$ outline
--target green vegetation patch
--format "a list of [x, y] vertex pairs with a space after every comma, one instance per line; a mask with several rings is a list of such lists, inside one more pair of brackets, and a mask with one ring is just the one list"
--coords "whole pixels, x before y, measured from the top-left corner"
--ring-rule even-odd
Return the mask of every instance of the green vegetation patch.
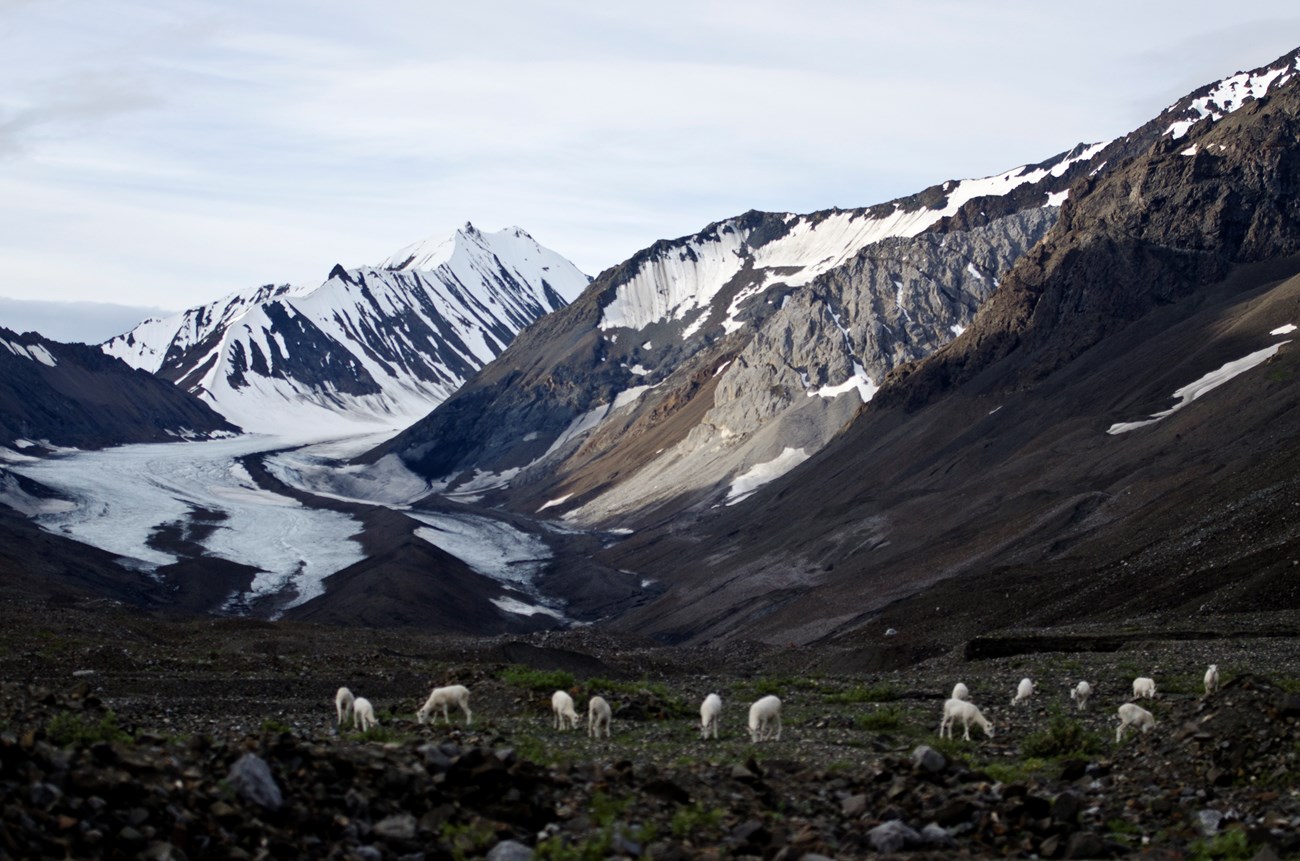
[[537, 691], [553, 691], [562, 689], [566, 690], [575, 686], [575, 679], [572, 673], [565, 671], [546, 671], [534, 669], [520, 665], [512, 665], [504, 670], [501, 675], [501, 680], [506, 683], [515, 686]]
[[52, 718], [46, 728], [46, 737], [53, 744], [60, 746], [87, 745], [103, 742], [126, 742], [132, 738], [118, 723], [115, 714], [109, 711], [97, 720], [78, 713], [70, 712], [63, 712]]
[[1086, 757], [1105, 750], [1105, 740], [1097, 733], [1087, 730], [1079, 721], [1060, 715], [1051, 717], [1048, 729], [1028, 735], [1021, 744], [1020, 751], [1025, 757], [1054, 758], [1070, 756]]

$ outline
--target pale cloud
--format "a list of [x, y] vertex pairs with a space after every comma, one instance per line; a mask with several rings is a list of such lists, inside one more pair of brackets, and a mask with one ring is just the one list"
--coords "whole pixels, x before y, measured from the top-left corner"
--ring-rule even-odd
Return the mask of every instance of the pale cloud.
[[14, 25], [0, 33], [0, 151], [8, 151], [0, 178], [0, 254], [10, 274], [0, 291], [15, 295], [182, 307], [262, 283], [314, 283], [334, 264], [371, 264], [412, 240], [471, 221], [488, 230], [518, 224], [592, 274], [648, 245], [751, 208], [800, 211], [875, 204], [948, 179], [986, 175], [1129, 130], [1195, 85], [1282, 54], [1298, 23], [1286, 4], [1264, 0], [1247, 10], [1208, 3], [1084, 4], [917, 2], [659, 2], [648, 8], [582, 2], [449, 4], [394, 0], [366, 4], [288, 0], [271, 4], [185, 0], [92, 3], [85, 0], [48, 0], [3, 6]]
[[55, 341], [96, 344], [130, 330], [147, 318], [161, 316], [169, 312], [157, 307], [133, 306], [96, 302], [58, 302], [34, 300], [17, 300], [0, 297], [0, 326], [19, 333], [33, 331]]

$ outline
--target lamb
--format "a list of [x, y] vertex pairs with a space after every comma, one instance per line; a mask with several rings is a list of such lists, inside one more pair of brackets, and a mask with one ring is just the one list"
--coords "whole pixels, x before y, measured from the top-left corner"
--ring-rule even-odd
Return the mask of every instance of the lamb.
[[1153, 679], [1146, 677], [1139, 677], [1134, 679], [1132, 688], [1134, 700], [1140, 697], [1154, 698], [1156, 691], [1156, 686]]
[[364, 732], [370, 728], [379, 725], [373, 707], [368, 699], [361, 697], [354, 698], [352, 714], [355, 727]]
[[430, 716], [440, 705], [446, 722], [450, 725], [449, 708], [454, 705], [465, 713], [467, 727], [472, 721], [472, 714], [469, 707], [469, 691], [464, 685], [453, 685], [434, 688], [426, 702], [416, 713], [417, 721], [421, 724], [428, 722]]
[[994, 728], [991, 722], [987, 720], [975, 704], [956, 698], [950, 698], [945, 703], [939, 731], [940, 738], [944, 737], [945, 729], [948, 738], [952, 738], [952, 724], [957, 719], [961, 719], [964, 727], [964, 740], [970, 740], [969, 727], [971, 723], [975, 723], [983, 729], [986, 735], [990, 739], [994, 737]]
[[574, 701], [568, 693], [562, 690], [557, 690], [552, 697], [552, 707], [554, 718], [554, 729], [576, 729], [579, 723], [580, 718], [575, 709]]
[[341, 687], [337, 690], [335, 700], [339, 726], [341, 726], [352, 711], [354, 704], [355, 698], [352, 692], [346, 687]]
[[1205, 675], [1204, 682], [1206, 696], [1220, 688], [1220, 682], [1217, 664], [1210, 664]]
[[1141, 728], [1144, 733], [1150, 730], [1155, 724], [1155, 719], [1151, 712], [1133, 703], [1125, 703], [1118, 707], [1118, 715], [1121, 722], [1117, 730], [1116, 737], [1117, 744], [1121, 741], [1123, 732], [1125, 727], [1131, 725]]
[[715, 693], [711, 693], [705, 698], [700, 707], [701, 723], [701, 739], [707, 739], [711, 734], [714, 739], [718, 739], [718, 727], [722, 703], [720, 697]]
[[780, 699], [774, 695], [767, 695], [754, 702], [749, 709], [748, 724], [752, 742], [756, 743], [765, 740], [774, 740], [779, 741], [781, 733], [781, 719], [780, 715], [781, 705]]
[[1027, 700], [1034, 693], [1034, 685], [1031, 679], [1025, 677], [1019, 683], [1015, 697], [1011, 701], [1011, 705], [1016, 705], [1023, 701]]
[[603, 697], [593, 696], [589, 701], [588, 722], [588, 736], [599, 738], [602, 725], [603, 725], [606, 739], [610, 737], [610, 728], [612, 713], [610, 705]]
[[951, 699], [965, 700], [969, 700], [969, 691], [967, 686], [961, 682], [957, 682], [954, 687], [951, 694]]
[[1071, 699], [1076, 701], [1079, 710], [1084, 710], [1088, 699], [1091, 695], [1092, 689], [1091, 685], [1086, 681], [1080, 681], [1070, 693]]

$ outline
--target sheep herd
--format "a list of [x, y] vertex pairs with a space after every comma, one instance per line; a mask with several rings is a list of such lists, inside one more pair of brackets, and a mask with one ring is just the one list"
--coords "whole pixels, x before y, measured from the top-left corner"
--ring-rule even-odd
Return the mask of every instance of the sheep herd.
[[[970, 725], [975, 724], [991, 739], [994, 735], [994, 726], [971, 700], [968, 686], [959, 681], [944, 704], [938, 736], [952, 738], [952, 727], [958, 720], [962, 723], [964, 739], [970, 740]], [[779, 740], [781, 735], [781, 701], [776, 695], [766, 695], [754, 702], [748, 711], [748, 728], [752, 743]], [[424, 725], [440, 709], [444, 720], [450, 725], [449, 708], [457, 707], [465, 714], [466, 726], [472, 722], [468, 688], [462, 685], [435, 687], [424, 704], [416, 713], [417, 721]], [[343, 727], [350, 719], [354, 728], [364, 731], [378, 724], [372, 704], [364, 697], [355, 697], [347, 687], [339, 687], [335, 699], [338, 726]], [[1120, 722], [1116, 732], [1116, 744], [1121, 741], [1125, 728], [1131, 726], [1145, 733], [1155, 726], [1155, 719], [1151, 712], [1131, 701], [1118, 706], [1117, 714]], [[564, 690], [556, 690], [551, 699], [554, 730], [576, 730], [581, 721], [572, 696]], [[590, 698], [587, 713], [587, 730], [590, 737], [610, 736], [612, 712], [609, 702], [599, 695]], [[700, 705], [700, 730], [702, 739], [717, 738], [723, 702], [717, 693], [709, 693]], [[1132, 699], [1155, 698], [1156, 682], [1150, 677], [1136, 677], [1132, 685]], [[1085, 709], [1094, 688], [1086, 681], [1080, 681], [1069, 693], [1079, 710]], [[1031, 678], [1022, 678], [1010, 705], [1015, 706], [1030, 700], [1036, 690]], [[1210, 664], [1204, 676], [1205, 695], [1216, 691], [1220, 684], [1217, 664]]]

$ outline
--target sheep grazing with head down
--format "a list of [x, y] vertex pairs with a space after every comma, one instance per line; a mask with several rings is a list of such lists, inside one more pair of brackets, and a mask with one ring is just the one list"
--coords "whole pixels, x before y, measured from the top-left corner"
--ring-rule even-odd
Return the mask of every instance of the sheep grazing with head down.
[[341, 687], [337, 690], [335, 699], [338, 724], [340, 727], [351, 713], [354, 704], [355, 698], [352, 692], [346, 687]]
[[766, 740], [775, 740], [779, 741], [781, 733], [781, 700], [774, 695], [767, 695], [754, 702], [749, 709], [748, 724], [751, 740], [755, 743]]
[[1154, 698], [1156, 694], [1156, 685], [1153, 679], [1146, 677], [1139, 677], [1134, 679], [1132, 687], [1134, 700], [1141, 697]]
[[955, 684], [950, 697], [952, 699], [965, 700], [969, 700], [969, 691], [967, 686], [961, 682]]
[[1025, 677], [1019, 683], [1016, 694], [1011, 701], [1011, 705], [1016, 705], [1029, 699], [1034, 692], [1034, 685], [1031, 679]]
[[701, 722], [701, 739], [708, 739], [711, 734], [714, 739], [718, 739], [718, 728], [722, 704], [721, 698], [715, 693], [710, 693], [703, 701], [700, 708]]
[[1120, 722], [1116, 735], [1116, 744], [1121, 741], [1123, 732], [1126, 727], [1131, 725], [1140, 728], [1143, 733], [1148, 732], [1155, 724], [1155, 719], [1151, 712], [1133, 703], [1125, 703], [1118, 707], [1118, 715]]
[[358, 697], [354, 699], [352, 711], [354, 727], [364, 732], [370, 728], [379, 725], [373, 707], [369, 700], [362, 697]]
[[417, 721], [421, 724], [427, 723], [432, 713], [436, 722], [436, 709], [441, 708], [445, 721], [450, 725], [449, 711], [450, 707], [455, 706], [465, 713], [467, 727], [472, 721], [472, 714], [469, 707], [469, 691], [464, 685], [453, 685], [434, 688], [426, 702], [416, 713]]
[[554, 719], [553, 728], [563, 730], [576, 729], [580, 723], [580, 718], [575, 709], [574, 701], [568, 693], [562, 690], [557, 690], [552, 697], [552, 707]]
[[992, 723], [986, 719], [979, 709], [971, 702], [955, 698], [950, 698], [945, 703], [939, 731], [940, 738], [944, 737], [946, 732], [948, 738], [952, 738], [952, 725], [958, 718], [962, 721], [964, 729], [964, 739], [970, 740], [969, 726], [973, 723], [982, 728], [989, 739], [994, 737], [994, 729]]
[[1075, 701], [1079, 710], [1085, 710], [1087, 701], [1092, 692], [1092, 686], [1086, 681], [1080, 681], [1070, 692], [1071, 699]]
[[612, 711], [610, 705], [603, 697], [594, 696], [589, 700], [588, 721], [588, 733], [589, 737], [599, 738], [603, 725], [605, 738], [610, 738], [610, 728], [612, 717]]
[[1220, 686], [1219, 672], [1216, 664], [1210, 664], [1205, 674], [1204, 681], [1205, 693], [1208, 695], [1218, 690]]

